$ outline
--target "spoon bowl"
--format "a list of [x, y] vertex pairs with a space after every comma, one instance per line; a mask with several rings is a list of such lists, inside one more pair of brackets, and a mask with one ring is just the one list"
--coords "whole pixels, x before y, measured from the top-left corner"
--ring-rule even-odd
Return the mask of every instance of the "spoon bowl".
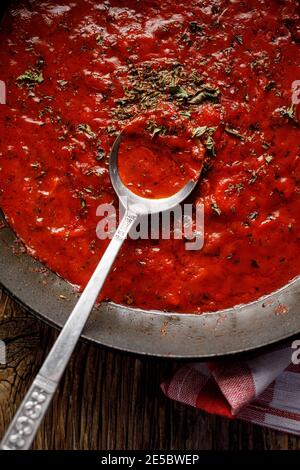
[[139, 216], [167, 211], [172, 209], [186, 199], [191, 193], [197, 184], [199, 179], [193, 180], [189, 180], [180, 190], [169, 197], [153, 199], [141, 197], [130, 190], [121, 180], [118, 169], [118, 153], [120, 144], [123, 136], [121, 132], [116, 139], [112, 147], [109, 162], [109, 169], [111, 182], [116, 193], [119, 199], [126, 210]]

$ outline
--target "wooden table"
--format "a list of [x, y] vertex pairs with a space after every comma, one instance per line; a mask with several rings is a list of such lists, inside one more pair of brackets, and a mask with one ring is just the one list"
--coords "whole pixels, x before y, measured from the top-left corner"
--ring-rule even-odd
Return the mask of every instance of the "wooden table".
[[[208, 415], [195, 409], [172, 401], [166, 398], [160, 390], [160, 382], [171, 374], [177, 365], [163, 360], [138, 358], [104, 350], [88, 344], [80, 343], [75, 352], [50, 409], [34, 443], [34, 449], [47, 449], [126, 450], [130, 449], [155, 450], [245, 449], [300, 449], [300, 438], [240, 422]], [[0, 339], [4, 340], [7, 346], [7, 366], [0, 366], [0, 435], [2, 436], [21, 399], [58, 334], [54, 329], [46, 325], [24, 310], [0, 291]]]

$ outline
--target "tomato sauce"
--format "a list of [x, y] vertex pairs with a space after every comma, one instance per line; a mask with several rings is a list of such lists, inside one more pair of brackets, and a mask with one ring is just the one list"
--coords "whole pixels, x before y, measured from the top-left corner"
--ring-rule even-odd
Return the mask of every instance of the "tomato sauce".
[[[117, 133], [142, 113], [168, 106], [172, 106], [174, 115], [183, 120], [205, 149], [201, 180], [193, 194], [192, 202], [205, 204], [205, 247], [199, 251], [185, 251], [185, 240], [127, 240], [101, 293], [101, 298], [137, 307], [183, 312], [212, 311], [251, 301], [280, 287], [300, 273], [299, 255], [300, 203], [299, 106], [292, 103], [292, 83], [300, 78], [300, 10], [298, 1], [252, 0], [245, 2], [237, 1], [109, 0], [96, 2], [88, 0], [65, 0], [42, 2], [32, 0], [15, 4], [6, 15], [0, 34], [0, 78], [7, 86], [7, 105], [0, 105], [0, 204], [8, 220], [30, 252], [71, 283], [84, 287], [109, 242], [96, 237], [96, 208], [101, 203], [117, 203], [108, 172], [109, 152]], [[150, 169], [147, 155], [139, 155], [140, 160]], [[175, 173], [166, 161], [165, 176]]]

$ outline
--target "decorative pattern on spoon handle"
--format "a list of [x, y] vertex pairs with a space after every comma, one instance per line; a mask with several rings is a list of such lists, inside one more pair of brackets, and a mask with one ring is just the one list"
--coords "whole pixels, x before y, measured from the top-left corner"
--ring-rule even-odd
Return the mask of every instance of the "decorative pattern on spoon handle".
[[123, 241], [127, 236], [128, 232], [128, 228], [132, 226], [133, 222], [137, 219], [137, 215], [135, 214], [126, 212], [115, 234], [115, 236], [119, 241]]
[[51, 401], [56, 389], [56, 384], [40, 375], [38, 375], [32, 384], [25, 397], [6, 433], [1, 443], [1, 450], [25, 450], [29, 449]]

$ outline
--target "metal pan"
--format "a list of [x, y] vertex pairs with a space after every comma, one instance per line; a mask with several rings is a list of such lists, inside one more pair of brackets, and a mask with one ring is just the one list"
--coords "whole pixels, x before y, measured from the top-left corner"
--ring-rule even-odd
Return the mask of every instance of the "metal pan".
[[[298, 308], [300, 297], [300, 276], [278, 291], [252, 303], [212, 313], [205, 313], [201, 315], [167, 313], [156, 311], [146, 311], [122, 306], [110, 303], [95, 307], [82, 337], [90, 341], [113, 348], [129, 352], [147, 355], [180, 359], [187, 358], [206, 358], [226, 355], [258, 348], [287, 338], [300, 332], [300, 314]], [[62, 327], [77, 300], [78, 296], [71, 285], [46, 268], [22, 250], [18, 250], [18, 242], [14, 232], [6, 226], [0, 230], [0, 283], [16, 300], [50, 324]], [[0, 9], [0, 16], [4, 6], [2, 2]]]

